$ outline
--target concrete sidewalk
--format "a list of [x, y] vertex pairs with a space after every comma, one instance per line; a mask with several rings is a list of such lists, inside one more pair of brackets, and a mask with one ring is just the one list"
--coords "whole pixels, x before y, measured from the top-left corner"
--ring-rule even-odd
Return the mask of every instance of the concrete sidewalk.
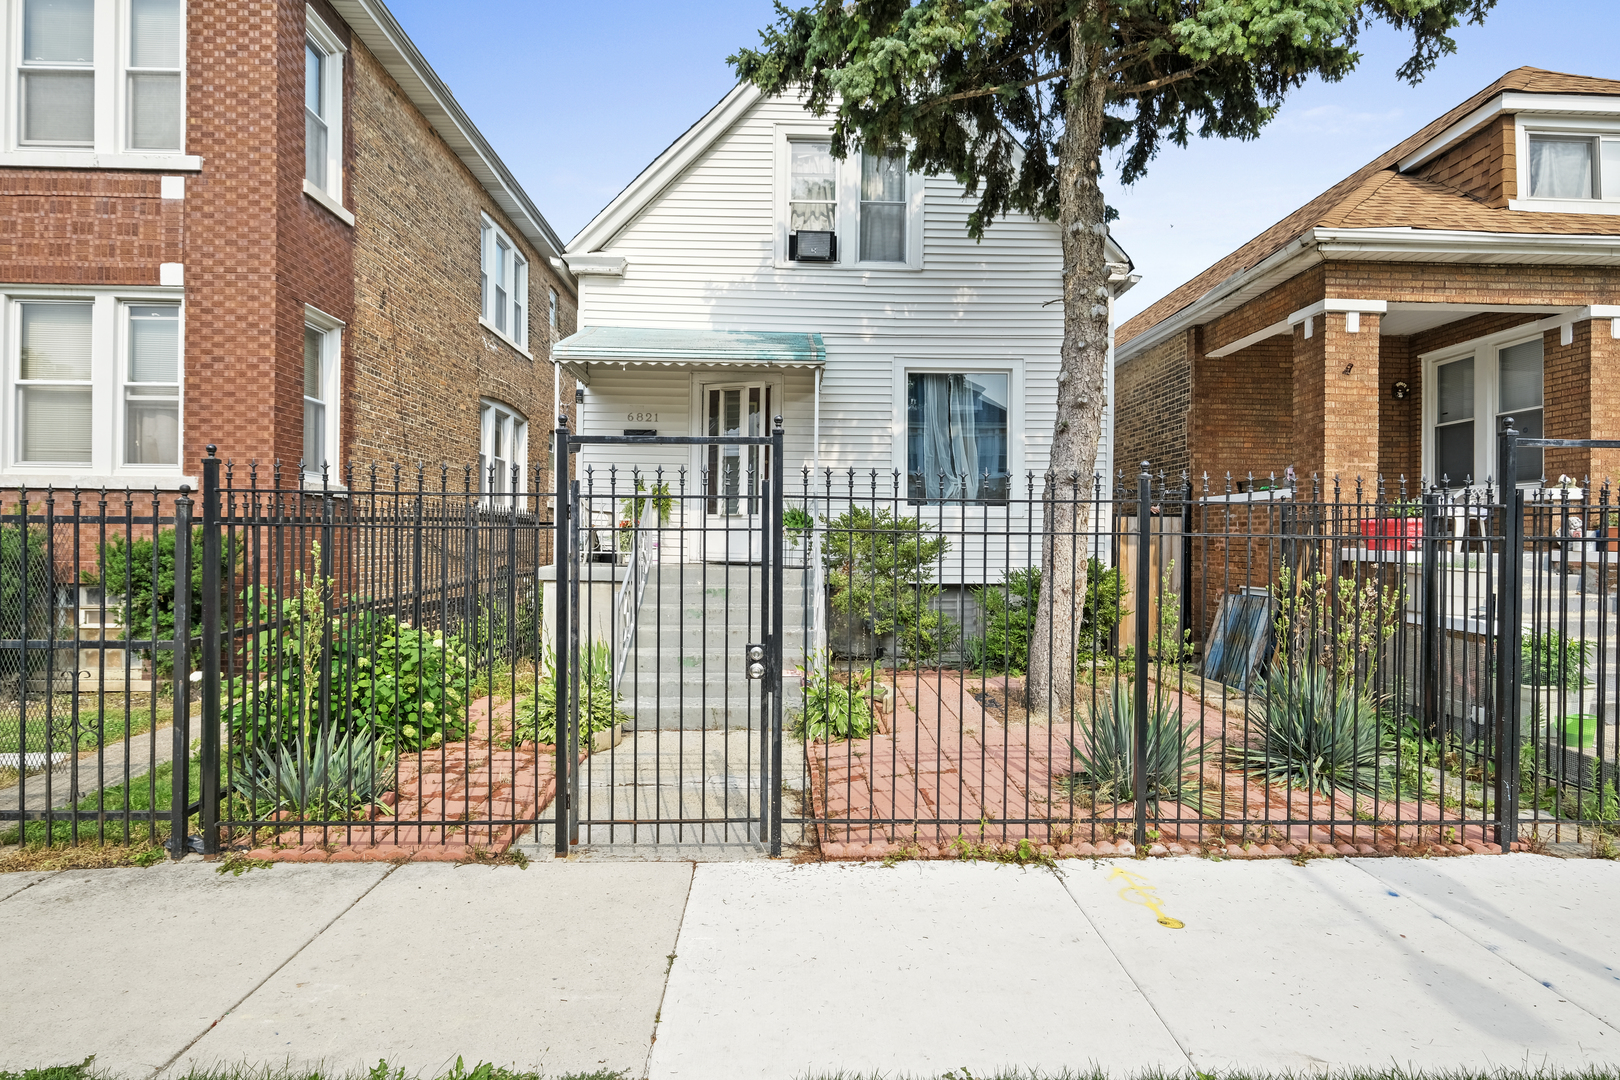
[[219, 1063], [324, 1063], [340, 1073], [387, 1060], [412, 1072], [438, 1073], [460, 1056], [559, 1074], [608, 1068], [656, 1080], [781, 1080], [846, 1070], [937, 1075], [949, 1069], [1039, 1068], [1316, 1070], [1348, 1066], [1576, 1068], [1620, 1063], [1620, 864], [1520, 856], [1457, 859], [1215, 863], [1194, 859], [1065, 862], [1061, 873], [984, 864], [816, 865], [569, 860], [516, 867], [286, 864], [232, 878], [205, 864], [0, 876], [6, 993], [0, 996], [0, 1070], [76, 1061], [94, 1052], [101, 1067], [128, 1077], [151, 1077]]

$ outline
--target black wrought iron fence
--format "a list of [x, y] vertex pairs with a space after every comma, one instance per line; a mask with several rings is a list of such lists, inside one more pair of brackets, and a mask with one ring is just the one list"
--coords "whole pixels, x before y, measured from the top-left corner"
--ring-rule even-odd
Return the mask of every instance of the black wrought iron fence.
[[[1009, 484], [916, 484], [896, 471], [801, 472], [771, 516], [722, 515], [706, 473], [637, 476], [565, 495], [569, 595], [555, 596], [558, 502], [512, 473], [372, 471], [313, 486], [299, 472], [232, 468], [210, 456], [200, 492], [18, 492], [0, 502], [0, 771], [0, 825], [46, 843], [197, 838], [200, 847], [366, 848], [370, 858], [500, 849], [551, 826], [559, 776], [579, 789], [578, 835], [618, 835], [617, 779], [684, 784], [690, 756], [704, 779], [774, 807], [761, 832], [836, 854], [1028, 844], [1060, 850], [1119, 843], [1366, 851], [1603, 839], [1617, 831], [1616, 638], [1620, 521], [1606, 486], [1460, 487], [1138, 475], [1089, 482], [1028, 476]], [[708, 677], [757, 644], [783, 648], [788, 686], [766, 711]], [[688, 821], [687, 800], [657, 790], [630, 818]], [[587, 648], [553, 649], [564, 600], [583, 611]], [[749, 477], [762, 503], [775, 496], [776, 433]], [[625, 738], [603, 738], [576, 713], [597, 707], [600, 687]], [[762, 567], [791, 585], [761, 623]], [[1563, 445], [1505, 435], [1500, 466], [1516, 477], [1515, 446]]]

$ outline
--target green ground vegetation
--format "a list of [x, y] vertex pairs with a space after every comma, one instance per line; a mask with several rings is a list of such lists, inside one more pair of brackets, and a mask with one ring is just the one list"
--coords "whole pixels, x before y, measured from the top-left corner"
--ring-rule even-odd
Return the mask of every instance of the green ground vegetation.
[[[130, 821], [128, 837], [124, 836], [122, 814], [126, 804], [132, 812], [155, 810], [166, 811], [170, 808], [172, 765], [165, 761], [149, 772], [125, 784], [110, 786], [85, 796], [76, 804], [79, 811], [105, 814], [105, 831], [101, 838], [110, 843], [146, 844], [154, 836], [160, 845], [169, 833], [167, 820], [158, 821], [152, 830], [145, 821]], [[48, 824], [43, 821], [25, 822], [20, 837], [17, 825], [10, 822], [0, 834], [0, 844], [45, 845]], [[52, 845], [74, 843], [74, 830], [72, 821], [53, 821], [50, 825], [50, 841]], [[78, 821], [78, 840], [96, 839], [99, 826], [97, 820]], [[189, 790], [194, 801], [199, 791], [199, 760], [194, 754], [190, 763]]]

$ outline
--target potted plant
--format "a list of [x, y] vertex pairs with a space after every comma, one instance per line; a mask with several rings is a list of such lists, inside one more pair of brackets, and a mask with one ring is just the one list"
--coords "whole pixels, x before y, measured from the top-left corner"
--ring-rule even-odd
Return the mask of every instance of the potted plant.
[[806, 565], [807, 551], [811, 530], [815, 522], [808, 511], [799, 507], [789, 507], [784, 510], [782, 520], [784, 537], [786, 541], [783, 564], [787, 566], [800, 567]]
[[1374, 517], [1360, 519], [1361, 535], [1367, 539], [1368, 549], [1374, 551], [1416, 550], [1422, 535], [1422, 509], [1419, 500], [1397, 500], [1392, 502], [1376, 504]]

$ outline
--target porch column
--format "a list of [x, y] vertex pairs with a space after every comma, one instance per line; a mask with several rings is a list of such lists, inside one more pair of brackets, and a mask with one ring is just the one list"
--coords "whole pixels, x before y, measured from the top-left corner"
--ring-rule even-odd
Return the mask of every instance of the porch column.
[[[1620, 439], [1620, 307], [1592, 307], [1544, 333], [1544, 371], [1545, 435], [1550, 438], [1591, 439]], [[1543, 475], [1549, 483], [1566, 474], [1583, 483], [1601, 484], [1605, 479], [1620, 478], [1620, 451], [1571, 449], [1546, 451]]]
[[1353, 496], [1355, 479], [1365, 480], [1369, 494], [1375, 490], [1379, 456], [1380, 362], [1379, 321], [1388, 304], [1382, 301], [1329, 298], [1289, 316], [1293, 329], [1294, 465], [1302, 485], [1315, 473], [1328, 485], [1337, 476], [1347, 496]]

